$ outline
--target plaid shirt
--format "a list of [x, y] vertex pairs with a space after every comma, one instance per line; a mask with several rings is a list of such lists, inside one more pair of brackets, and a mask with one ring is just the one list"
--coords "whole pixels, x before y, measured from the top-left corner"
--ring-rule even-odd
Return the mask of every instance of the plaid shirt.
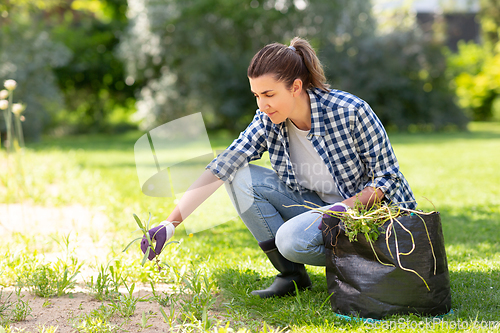
[[[311, 103], [311, 129], [307, 137], [328, 168], [342, 197], [347, 198], [352, 197], [368, 186], [379, 188], [384, 192], [386, 198], [404, 208], [415, 209], [416, 203], [411, 188], [399, 169], [399, 165], [383, 125], [367, 103], [352, 94], [337, 90], [326, 92], [315, 88], [308, 91]], [[289, 140], [286, 122], [274, 125], [266, 114], [258, 110], [253, 121], [227, 149], [213, 160], [206, 168], [223, 181], [231, 181], [238, 169], [246, 165], [251, 161], [260, 159], [265, 150], [269, 152], [271, 165], [282, 181], [295, 191], [305, 191], [297, 182], [289, 154]]]

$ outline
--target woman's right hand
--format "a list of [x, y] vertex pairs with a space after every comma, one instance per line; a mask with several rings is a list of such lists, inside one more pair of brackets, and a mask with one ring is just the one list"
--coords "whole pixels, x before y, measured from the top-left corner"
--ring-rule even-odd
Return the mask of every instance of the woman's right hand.
[[176, 226], [182, 222], [186, 218], [214, 192], [221, 186], [224, 182], [212, 174], [211, 170], [205, 170], [202, 174], [189, 188], [184, 194], [177, 205], [167, 219], [171, 221], [163, 221], [160, 225], [149, 230], [148, 233], [151, 240], [156, 243], [154, 250], [149, 245], [148, 239], [145, 235], [141, 242], [141, 249], [145, 254], [149, 247], [148, 259], [151, 260], [160, 254], [166, 242], [173, 236]]
[[141, 249], [144, 254], [150, 248], [148, 259], [151, 260], [160, 254], [166, 242], [174, 236], [175, 228], [171, 221], [165, 221], [161, 222], [159, 226], [149, 229], [148, 233], [152, 243], [156, 242], [155, 248], [150, 247], [147, 237], [144, 234], [141, 244]]

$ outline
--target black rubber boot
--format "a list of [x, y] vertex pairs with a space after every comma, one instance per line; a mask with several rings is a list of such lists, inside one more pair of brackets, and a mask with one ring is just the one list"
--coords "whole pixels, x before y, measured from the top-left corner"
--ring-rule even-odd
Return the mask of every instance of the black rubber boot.
[[261, 298], [278, 297], [295, 294], [296, 291], [294, 282], [296, 283], [298, 290], [311, 289], [312, 284], [303, 264], [300, 264], [292, 262], [283, 257], [278, 250], [275, 244], [275, 239], [271, 239], [271, 240], [260, 242], [259, 245], [267, 256], [275, 268], [280, 272], [276, 277], [273, 283], [267, 289], [261, 290], [256, 290], [251, 292], [252, 295], [260, 296]]

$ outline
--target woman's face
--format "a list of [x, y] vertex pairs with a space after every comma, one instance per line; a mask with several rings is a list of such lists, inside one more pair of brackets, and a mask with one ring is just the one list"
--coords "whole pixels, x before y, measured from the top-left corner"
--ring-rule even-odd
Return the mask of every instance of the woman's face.
[[268, 115], [274, 124], [278, 124], [283, 122], [293, 114], [296, 104], [295, 95], [293, 91], [295, 89], [287, 89], [283, 82], [279, 82], [275, 80], [272, 74], [267, 74], [256, 78], [249, 78], [252, 93], [255, 95], [259, 109]]

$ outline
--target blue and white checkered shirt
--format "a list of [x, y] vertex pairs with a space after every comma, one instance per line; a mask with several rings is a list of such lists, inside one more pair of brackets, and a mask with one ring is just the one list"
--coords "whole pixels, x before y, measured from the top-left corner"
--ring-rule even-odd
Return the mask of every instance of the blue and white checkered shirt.
[[[311, 129], [307, 137], [328, 168], [342, 197], [347, 198], [352, 197], [368, 186], [379, 188], [384, 192], [386, 198], [404, 208], [416, 209], [416, 203], [411, 188], [399, 169], [399, 165], [383, 125], [367, 103], [352, 94], [338, 90], [327, 92], [315, 88], [308, 91], [311, 103]], [[292, 189], [298, 191], [305, 191], [297, 182], [289, 155], [289, 142], [286, 122], [274, 125], [266, 114], [257, 110], [255, 117], [246, 129], [225, 151], [214, 159], [206, 168], [223, 181], [231, 181], [238, 169], [246, 165], [251, 161], [260, 159], [265, 150], [269, 152], [271, 165], [282, 181]]]

